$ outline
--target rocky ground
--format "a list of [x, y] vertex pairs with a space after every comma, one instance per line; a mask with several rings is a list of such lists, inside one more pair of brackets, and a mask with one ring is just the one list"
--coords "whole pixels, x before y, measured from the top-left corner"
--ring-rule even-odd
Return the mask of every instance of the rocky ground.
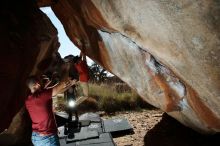
[[142, 111], [118, 112], [114, 114], [116, 115], [105, 115], [101, 118], [123, 117], [127, 118], [131, 125], [133, 126], [134, 130], [134, 134], [116, 138], [114, 138], [115, 143], [119, 146], [175, 146], [219, 146], [220, 144], [220, 136], [219, 134], [210, 136], [198, 134], [198, 133], [184, 126], [175, 120], [159, 110], [140, 110]]
[[[86, 102], [79, 107], [79, 113], [90, 112], [95, 112], [99, 113], [102, 118], [105, 119], [117, 117], [122, 117], [128, 119], [134, 130], [134, 134], [124, 136], [120, 137], [114, 138], [114, 142], [115, 142], [117, 146], [220, 146], [220, 134], [212, 135], [202, 135], [184, 126], [166, 114], [161, 111], [154, 108], [151, 108], [134, 111], [125, 111], [117, 112], [113, 114], [107, 114], [104, 112], [97, 112], [96, 101], [90, 100], [90, 102]], [[63, 106], [59, 106], [55, 109], [60, 111], [64, 110]]]
[[[148, 131], [154, 127], [162, 118], [162, 114], [164, 113], [158, 110], [142, 110], [140, 111], [120, 112], [116, 113], [115, 117], [123, 117], [127, 119], [133, 127], [134, 131], [134, 134], [130, 135], [127, 135], [122, 137], [114, 138], [114, 142], [118, 145], [116, 146], [143, 146], [144, 144], [144, 137], [146, 133], [146, 131]], [[115, 116], [105, 116], [102, 118], [106, 118], [113, 117]]]

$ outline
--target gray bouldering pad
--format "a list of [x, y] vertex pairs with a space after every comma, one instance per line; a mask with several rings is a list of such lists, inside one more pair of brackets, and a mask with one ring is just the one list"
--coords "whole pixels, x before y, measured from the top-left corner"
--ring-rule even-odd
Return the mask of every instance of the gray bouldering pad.
[[119, 133], [125, 131], [132, 132], [133, 130], [132, 126], [130, 124], [127, 119], [123, 118], [116, 118], [114, 119], [108, 119], [103, 121], [104, 131], [104, 132], [117, 133], [115, 132]]
[[97, 131], [99, 133], [103, 133], [103, 130], [102, 123], [90, 123], [90, 125], [88, 127], [88, 131]]
[[68, 139], [66, 134], [65, 136], [64, 133], [64, 126], [60, 127], [59, 126], [58, 131], [59, 131], [58, 136], [60, 139], [64, 139], [63, 138], [67, 140], [68, 141], [79, 141], [92, 138], [95, 138], [99, 136], [99, 132], [96, 130], [90, 130], [89, 127], [81, 127], [79, 132], [74, 133], [74, 136], [76, 136], [72, 139]]
[[87, 113], [83, 114], [79, 116], [79, 120], [90, 120], [92, 122], [101, 122], [102, 121], [99, 115], [95, 113]]
[[[93, 138], [98, 138], [99, 136], [97, 131], [90, 131], [84, 130], [86, 131], [80, 131], [79, 133], [75, 133], [74, 136], [74, 138], [71, 138], [71, 139], [67, 137], [66, 138], [67, 143], [77, 141], [81, 141]], [[82, 127], [81, 129], [83, 129]]]
[[100, 134], [99, 138], [93, 139], [87, 139], [89, 140], [79, 142], [79, 144], [84, 145], [98, 144], [111, 143], [112, 143], [113, 146], [115, 145], [113, 141], [112, 137], [110, 133], [103, 133], [101, 134]]
[[[64, 135], [64, 127], [61, 123], [62, 126], [58, 128], [59, 130], [59, 135], [61, 146], [115, 146], [115, 144], [112, 137], [123, 136], [127, 134], [131, 134], [133, 131], [133, 129], [129, 122], [124, 118], [118, 118], [112, 119], [102, 120], [98, 114], [94, 113], [87, 113], [80, 116], [79, 117], [79, 122], [81, 121], [82, 123], [81, 128], [80, 126], [79, 131], [74, 132], [74, 137], [72, 138], [68, 138], [67, 135]], [[66, 122], [67, 114], [63, 113], [58, 113], [57, 116], [59, 119], [59, 121]]]

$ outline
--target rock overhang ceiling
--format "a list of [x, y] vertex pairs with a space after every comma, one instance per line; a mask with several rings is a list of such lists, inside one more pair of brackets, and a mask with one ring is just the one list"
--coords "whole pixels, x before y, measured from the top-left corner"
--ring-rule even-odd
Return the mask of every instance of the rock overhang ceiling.
[[220, 4], [216, 1], [155, 1], [151, 0], [147, 1], [142, 0], [134, 1], [125, 1], [121, 0], [117, 1], [108, 1], [96, 0], [88, 1], [84, 0], [80, 1], [75, 1], [66, 0], [59, 1], [51, 6], [57, 17], [59, 18], [71, 40], [77, 45], [82, 39], [87, 45], [86, 54], [123, 80], [134, 89], [149, 103], [161, 109], [184, 124], [198, 131], [211, 133], [219, 132], [220, 124], [220, 65], [219, 61], [220, 55], [219, 34], [220, 22], [218, 17], [220, 13]]

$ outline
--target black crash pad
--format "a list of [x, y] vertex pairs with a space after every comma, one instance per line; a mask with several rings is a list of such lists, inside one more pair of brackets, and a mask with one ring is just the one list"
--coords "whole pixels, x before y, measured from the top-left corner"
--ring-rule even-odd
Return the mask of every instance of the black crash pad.
[[67, 135], [64, 135], [64, 126], [63, 126], [67, 121], [67, 114], [65, 113], [57, 113], [56, 116], [57, 121], [59, 121], [57, 125], [60, 125], [59, 130], [59, 135], [61, 146], [115, 146], [114, 142], [112, 137], [124, 136], [125, 135], [133, 133], [133, 128], [125, 118], [118, 118], [112, 119], [102, 120], [98, 114], [94, 113], [87, 113], [80, 116], [79, 117], [79, 122], [86, 121], [90, 121], [79, 129], [79, 131], [74, 132], [75, 137], [70, 139], [67, 138]]
[[65, 139], [61, 139], [60, 142], [61, 146], [116, 146], [112, 139], [112, 137], [110, 133], [104, 133], [100, 134], [98, 138], [89, 139], [81, 141], [74, 142], [66, 144], [66, 143]]

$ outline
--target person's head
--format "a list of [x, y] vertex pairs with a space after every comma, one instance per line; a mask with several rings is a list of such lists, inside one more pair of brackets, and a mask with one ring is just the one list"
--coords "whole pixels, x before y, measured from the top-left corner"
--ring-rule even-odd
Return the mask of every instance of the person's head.
[[26, 84], [30, 90], [32, 94], [33, 93], [34, 93], [40, 90], [41, 88], [40, 82], [38, 78], [35, 76], [31, 76], [27, 78]]
[[69, 55], [64, 57], [64, 61], [65, 63], [69, 63], [73, 61], [74, 56], [73, 55]]
[[80, 61], [80, 57], [78, 56], [74, 56], [73, 60], [74, 64], [79, 62]]

